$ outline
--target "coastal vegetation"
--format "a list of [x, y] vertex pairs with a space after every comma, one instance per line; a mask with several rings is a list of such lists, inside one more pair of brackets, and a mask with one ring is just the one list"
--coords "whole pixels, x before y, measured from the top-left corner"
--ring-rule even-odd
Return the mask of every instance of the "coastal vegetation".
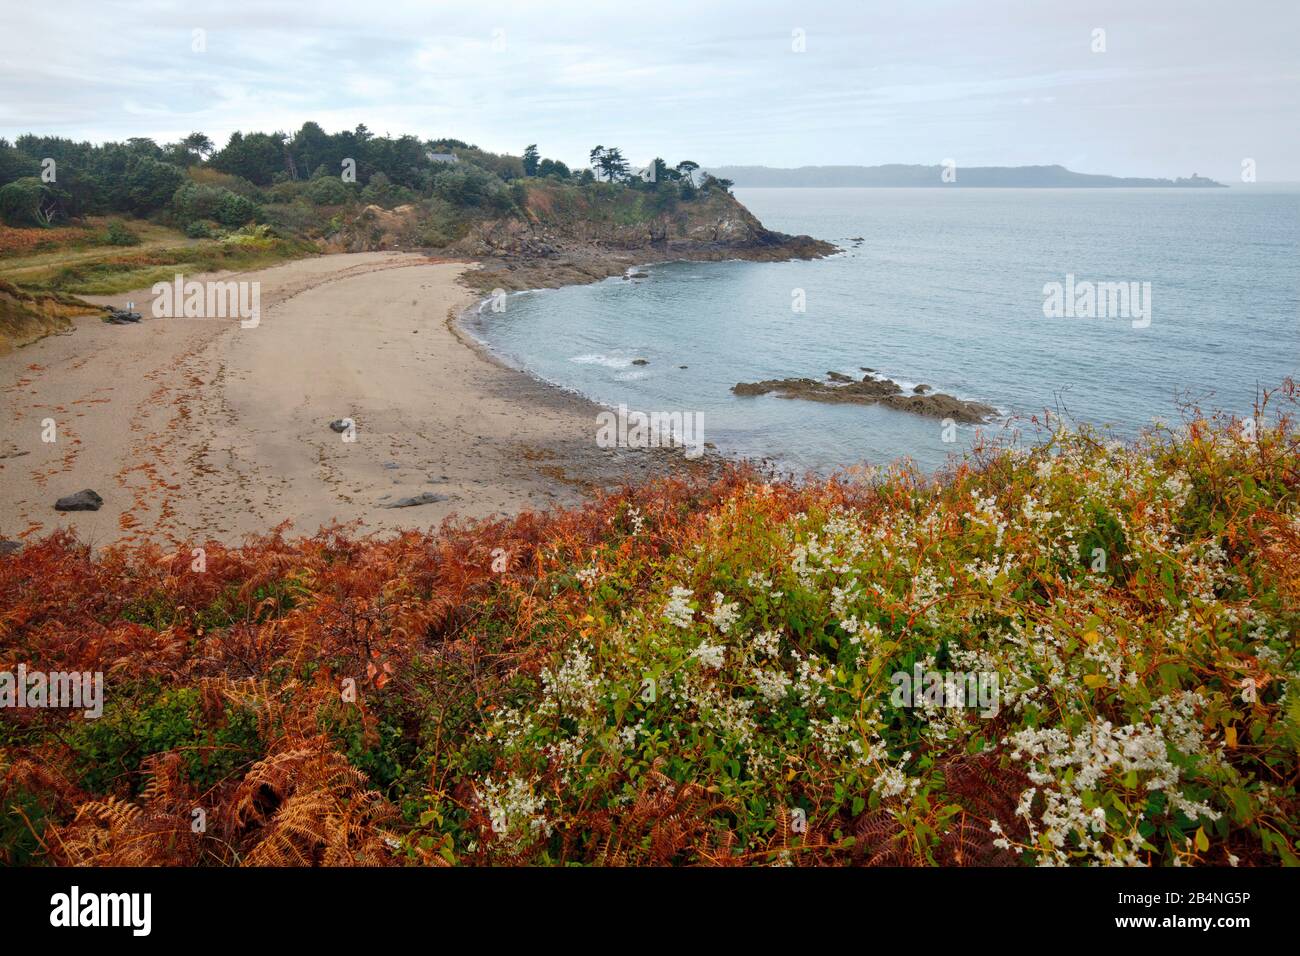
[[[13, 232], [8, 246], [18, 243], [21, 229], [66, 227], [109, 216], [108, 227], [124, 240], [120, 218], [145, 219], [194, 239], [217, 239], [253, 225], [267, 226], [268, 235], [285, 240], [329, 240], [366, 208], [416, 207], [411, 218], [428, 227], [416, 244], [442, 246], [464, 236], [474, 222], [527, 213], [529, 187], [540, 182], [582, 197], [589, 206], [637, 191], [652, 194], [655, 202], [634, 206], [645, 218], [713, 189], [726, 190], [730, 183], [695, 174], [699, 165], [688, 160], [671, 167], [660, 157], [635, 174], [618, 148], [597, 146], [592, 152], [593, 169], [571, 172], [565, 163], [541, 157], [534, 143], [520, 156], [492, 153], [456, 139], [421, 140], [413, 136], [375, 136], [364, 126], [329, 135], [317, 124], [308, 122], [294, 133], [235, 132], [220, 150], [201, 132], [164, 146], [144, 137], [100, 145], [47, 136], [23, 135], [12, 143], [0, 140], [0, 218]], [[34, 236], [21, 244], [46, 246], [55, 240]], [[91, 236], [68, 236], [74, 245], [92, 242]]]
[[[31, 540], [0, 561], [0, 648], [5, 666], [105, 674], [102, 718], [49, 709], [9, 710], [0, 725], [0, 858], [8, 863], [131, 864], [907, 864], [1297, 865], [1297, 753], [1300, 748], [1300, 441], [1293, 418], [1300, 393], [1287, 381], [1243, 421], [1188, 409], [1184, 421], [1123, 444], [1051, 421], [1034, 444], [982, 446], [934, 479], [903, 465], [793, 485], [735, 467], [716, 479], [670, 479], [606, 494], [585, 507], [367, 539], [339, 526], [296, 540], [282, 527], [233, 549], [196, 540], [170, 551], [142, 545], [97, 550], [63, 533]], [[894, 698], [897, 675], [918, 670], [996, 675], [997, 707]]]
[[[670, 165], [660, 157], [634, 171], [617, 147], [595, 147], [591, 169], [574, 170], [528, 146], [521, 156], [492, 153], [460, 140], [374, 135], [364, 126], [331, 134], [309, 121], [294, 133], [235, 132], [220, 149], [202, 132], [165, 145], [140, 137], [100, 145], [32, 134], [0, 142], [0, 276], [31, 294], [50, 292], [103, 296], [143, 288], [175, 274], [262, 268], [280, 261], [324, 252], [427, 249], [443, 255], [563, 258], [556, 268], [501, 277], [489, 268], [478, 279], [512, 289], [525, 278], [540, 285], [590, 280], [618, 271], [597, 247], [656, 247], [645, 259], [695, 256], [700, 242], [709, 244], [704, 257], [744, 256], [751, 245], [772, 256], [771, 246], [788, 237], [766, 232], [729, 193], [730, 182], [703, 174], [692, 160]], [[52, 330], [49, 321], [19, 303], [0, 340], [2, 350]], [[826, 254], [830, 246], [813, 243], [790, 254]], [[689, 248], [666, 246], [675, 238], [690, 238]]]

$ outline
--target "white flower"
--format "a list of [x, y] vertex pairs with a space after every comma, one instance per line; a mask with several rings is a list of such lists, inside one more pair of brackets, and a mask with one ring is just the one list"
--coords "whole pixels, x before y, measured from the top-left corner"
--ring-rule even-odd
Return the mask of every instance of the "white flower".
[[556, 705], [573, 709], [586, 709], [595, 703], [599, 690], [599, 678], [592, 673], [592, 661], [580, 647], [570, 653], [557, 670], [543, 669], [540, 674], [543, 685], [543, 706], [544, 710]]
[[715, 593], [713, 597], [713, 609], [709, 616], [710, 621], [725, 635], [738, 619], [739, 603], [726, 603], [724, 597], [721, 593]]
[[628, 507], [627, 515], [632, 525], [633, 534], [638, 534], [644, 529], [644, 520], [638, 509], [634, 507]]
[[791, 678], [782, 670], [767, 670], [755, 667], [751, 671], [755, 688], [759, 695], [769, 702], [778, 702], [784, 697], [792, 682]]
[[689, 604], [693, 591], [675, 585], [670, 592], [670, 599], [662, 616], [671, 623], [682, 628], [689, 628], [693, 622], [694, 613]]
[[752, 648], [756, 657], [774, 657], [780, 654], [780, 636], [776, 631], [768, 630], [760, 633], [753, 639]]
[[705, 641], [695, 648], [691, 653], [691, 657], [698, 659], [703, 667], [710, 670], [716, 670], [722, 667], [725, 661], [726, 646], [718, 645], [712, 645]]

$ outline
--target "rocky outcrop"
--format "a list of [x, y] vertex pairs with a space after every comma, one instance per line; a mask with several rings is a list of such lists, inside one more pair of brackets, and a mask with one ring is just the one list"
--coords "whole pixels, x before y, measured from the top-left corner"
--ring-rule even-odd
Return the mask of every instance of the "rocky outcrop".
[[633, 267], [660, 261], [744, 259], [771, 261], [822, 257], [838, 251], [832, 244], [806, 236], [791, 236], [766, 229], [734, 196], [717, 188], [690, 201], [680, 200], [656, 211], [654, 194], [632, 189], [597, 189], [529, 183], [524, 211], [497, 218], [485, 217], [462, 225], [459, 238], [433, 248], [418, 241], [421, 218], [427, 214], [420, 205], [399, 206], [389, 211], [369, 205], [323, 244], [328, 251], [363, 251], [404, 248], [421, 249], [443, 256], [478, 259], [481, 267], [467, 272], [462, 281], [483, 292], [499, 289], [510, 291], [587, 283], [622, 273], [633, 279], [647, 276]]
[[972, 424], [984, 421], [996, 414], [996, 409], [986, 404], [961, 399], [941, 393], [904, 394], [902, 388], [891, 380], [867, 374], [858, 382], [840, 373], [829, 372], [827, 381], [801, 377], [737, 384], [730, 390], [738, 396], [749, 397], [772, 393], [781, 398], [806, 400], [827, 403], [876, 404], [933, 418], [946, 419]]

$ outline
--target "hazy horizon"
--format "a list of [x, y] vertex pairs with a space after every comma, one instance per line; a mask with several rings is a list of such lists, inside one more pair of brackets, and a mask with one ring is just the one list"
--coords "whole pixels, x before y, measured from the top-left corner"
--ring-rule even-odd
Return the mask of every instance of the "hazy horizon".
[[618, 145], [633, 162], [692, 159], [706, 166], [755, 165], [778, 167], [908, 164], [975, 166], [1061, 165], [1075, 171], [1133, 177], [1203, 176], [1240, 183], [1243, 160], [1254, 160], [1258, 182], [1300, 181], [1300, 132], [1295, 121], [1300, 79], [1294, 56], [1300, 7], [1279, 0], [1189, 5], [1160, 0], [1138, 11], [1113, 0], [1076, 8], [994, 2], [972, 11], [942, 0], [877, 13], [832, 3], [694, 5], [678, 2], [595, 11], [575, 3], [454, 5], [400, 2], [371, 7], [328, 3], [315, 10], [275, 1], [248, 11], [211, 3], [74, 2], [60, 8], [14, 8], [0, 43], [0, 137], [31, 132], [97, 142], [143, 135], [167, 143], [199, 129], [221, 147], [235, 130], [292, 131], [310, 119], [332, 131], [366, 124], [373, 132], [462, 139], [493, 151], [517, 153], [534, 141], [544, 155], [584, 167], [592, 145]]

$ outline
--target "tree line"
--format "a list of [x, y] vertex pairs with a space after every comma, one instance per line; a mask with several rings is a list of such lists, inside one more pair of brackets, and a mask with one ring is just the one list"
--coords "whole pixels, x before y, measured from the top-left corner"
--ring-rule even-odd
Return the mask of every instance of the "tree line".
[[[493, 153], [457, 139], [421, 139], [412, 135], [374, 135], [365, 125], [329, 134], [316, 122], [306, 122], [295, 133], [234, 132], [220, 149], [201, 131], [164, 145], [142, 136], [97, 145], [61, 137], [26, 134], [11, 143], [0, 138], [0, 217], [12, 224], [39, 225], [113, 213], [144, 217], [166, 211], [183, 220], [208, 219], [228, 225], [256, 219], [259, 204], [300, 200], [318, 205], [342, 204], [355, 197], [370, 201], [412, 201], [435, 196], [459, 207], [477, 207], [505, 214], [522, 199], [516, 181], [537, 177], [581, 185], [602, 182], [671, 193], [674, 198], [693, 199], [699, 189], [716, 186], [727, 189], [732, 183], [705, 175], [697, 183], [698, 164], [688, 160], [670, 166], [658, 156], [645, 168], [634, 172], [619, 148], [598, 146], [590, 152], [591, 168], [573, 171], [562, 161], [541, 156], [536, 144], [529, 144], [520, 156]], [[222, 174], [219, 184], [194, 181], [196, 168]], [[436, 161], [449, 153], [456, 162]]]

